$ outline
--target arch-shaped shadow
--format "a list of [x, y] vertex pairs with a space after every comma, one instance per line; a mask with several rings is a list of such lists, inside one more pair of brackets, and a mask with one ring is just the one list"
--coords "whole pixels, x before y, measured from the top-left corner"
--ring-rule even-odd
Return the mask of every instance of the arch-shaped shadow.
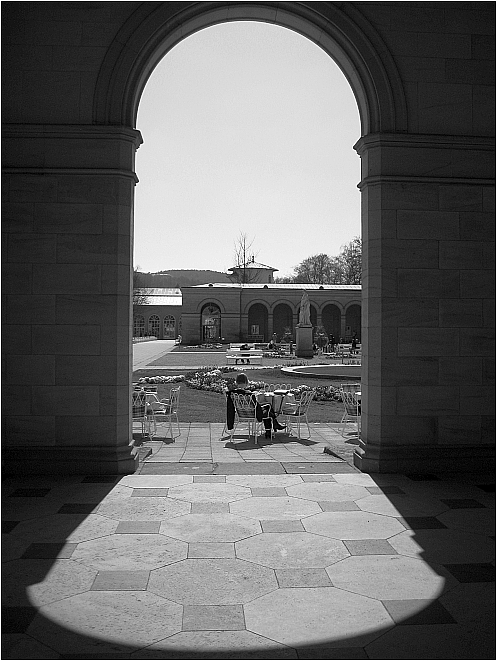
[[[133, 476], [9, 479], [4, 482], [4, 610], [3, 614], [4, 658], [120, 659], [381, 658], [493, 658], [493, 539], [489, 476], [446, 479], [430, 475], [364, 475], [345, 463], [335, 466], [334, 473], [295, 474], [285, 463], [266, 483], [288, 484], [272, 496], [305, 507], [305, 511], [265, 520], [255, 510], [245, 509], [272, 498], [260, 490], [261, 476], [221, 477], [210, 467], [198, 478], [178, 473], [144, 476], [141, 468]], [[191, 520], [193, 532], [207, 518], [208, 524], [227, 531], [233, 524], [253, 527], [209, 547], [224, 550], [216, 559], [180, 527]], [[211, 573], [248, 583], [255, 592], [246, 592], [238, 603], [228, 583], [222, 585], [226, 603], [209, 595], [198, 598], [182, 597], [198, 582], [210, 585]], [[273, 539], [294, 558], [288, 566], [275, 559]], [[340, 554], [324, 567], [316, 548]], [[354, 517], [368, 530], [358, 535]], [[227, 508], [211, 508], [217, 497]], [[213, 489], [209, 510], [206, 490]], [[227, 546], [235, 549], [234, 555], [226, 555]], [[376, 533], [387, 523], [386, 533]]]

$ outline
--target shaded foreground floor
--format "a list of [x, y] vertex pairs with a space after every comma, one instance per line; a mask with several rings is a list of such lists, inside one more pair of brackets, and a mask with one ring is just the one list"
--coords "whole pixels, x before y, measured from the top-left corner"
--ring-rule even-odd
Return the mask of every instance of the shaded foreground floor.
[[[494, 659], [494, 487], [489, 476], [365, 475], [338, 457], [354, 444], [340, 439], [332, 425], [315, 427], [308, 445], [284, 434], [258, 448], [241, 434], [235, 448], [223, 446], [221, 425], [184, 425], [177, 443], [154, 441], [144, 445], [151, 452], [134, 475], [5, 479], [3, 486], [3, 604], [4, 659]], [[337, 454], [323, 453], [326, 444]]]

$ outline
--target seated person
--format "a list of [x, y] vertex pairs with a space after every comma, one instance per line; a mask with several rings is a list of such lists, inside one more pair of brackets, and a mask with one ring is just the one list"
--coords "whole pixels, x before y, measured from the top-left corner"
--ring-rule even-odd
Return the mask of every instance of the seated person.
[[275, 412], [269, 403], [259, 403], [254, 394], [248, 390], [248, 379], [245, 373], [241, 373], [236, 376], [235, 384], [227, 391], [227, 428], [229, 432], [234, 428], [235, 409], [231, 394], [236, 393], [251, 395], [252, 400], [256, 405], [256, 417], [259, 422], [262, 421], [265, 426], [265, 438], [271, 438], [271, 429], [278, 431], [285, 429], [286, 425], [280, 425]]
[[[240, 352], [250, 350], [250, 345], [246, 344], [242, 344], [240, 347]], [[235, 364], [238, 364], [238, 360], [240, 360], [242, 364], [246, 362], [245, 361], [243, 358], [238, 359], [237, 357], [235, 360]], [[250, 360], [247, 356], [247, 364], [250, 364]]]

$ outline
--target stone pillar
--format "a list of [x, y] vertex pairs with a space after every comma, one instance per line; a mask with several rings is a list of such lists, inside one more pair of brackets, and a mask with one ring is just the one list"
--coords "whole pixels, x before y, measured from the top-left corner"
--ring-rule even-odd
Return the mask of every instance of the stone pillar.
[[141, 138], [137, 131], [111, 127], [83, 126], [15, 125], [4, 128], [4, 225], [6, 254], [3, 262], [6, 291], [4, 310], [4, 375], [5, 457], [9, 470], [23, 472], [124, 473], [136, 470], [137, 460], [131, 433], [130, 391], [131, 369], [132, 210], [135, 181], [133, 156]]
[[494, 260], [495, 238], [493, 168], [494, 157], [492, 141], [481, 138], [429, 136], [371, 135], [361, 139], [356, 147], [362, 158], [363, 178], [361, 185], [364, 217], [363, 230], [364, 252], [362, 366], [362, 438], [354, 463], [365, 472], [461, 470], [479, 469], [492, 454], [495, 439], [494, 347]]
[[296, 327], [296, 344], [295, 353], [298, 358], [312, 358], [314, 354], [313, 349], [312, 331], [313, 329], [312, 325], [302, 325], [298, 324]]

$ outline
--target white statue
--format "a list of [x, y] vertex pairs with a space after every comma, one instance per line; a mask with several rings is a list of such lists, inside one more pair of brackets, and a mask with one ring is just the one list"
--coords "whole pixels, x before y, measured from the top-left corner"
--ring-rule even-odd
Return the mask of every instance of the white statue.
[[310, 303], [308, 295], [305, 290], [302, 295], [300, 307], [299, 320], [299, 325], [304, 326], [311, 326], [310, 313]]

